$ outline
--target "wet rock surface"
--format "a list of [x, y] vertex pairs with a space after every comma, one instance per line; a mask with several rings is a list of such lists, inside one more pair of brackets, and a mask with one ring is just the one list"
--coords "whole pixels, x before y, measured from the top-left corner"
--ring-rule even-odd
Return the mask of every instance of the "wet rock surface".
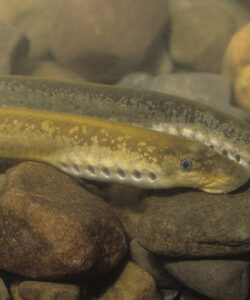
[[2, 233], [0, 237], [0, 268], [9, 271], [31, 278], [55, 278], [80, 273], [96, 275], [109, 270], [120, 262], [126, 251], [127, 247], [123, 229], [117, 217], [110, 207], [98, 197], [84, 190], [66, 175], [47, 165], [33, 162], [25, 162], [9, 170], [2, 191], [0, 201], [0, 229]]
[[249, 262], [233, 260], [192, 260], [190, 261], [168, 262], [164, 264], [167, 270], [176, 278], [188, 287], [210, 298], [210, 299], [233, 300], [237, 299], [241, 300], [247, 299], [249, 287]]
[[227, 194], [215, 195], [192, 191], [168, 196], [154, 197], [149, 198], [149, 201], [154, 204], [149, 207], [139, 223], [137, 240], [146, 249], [154, 253], [163, 255], [181, 257], [227, 256], [235, 254], [245, 253], [250, 250], [250, 225], [248, 221], [250, 212], [250, 188], [234, 194]]
[[20, 68], [28, 54], [29, 50], [29, 42], [26, 36], [20, 31], [15, 27], [0, 23], [0, 50], [1, 54], [0, 59], [0, 75], [5, 74], [14, 74], [18, 72]]

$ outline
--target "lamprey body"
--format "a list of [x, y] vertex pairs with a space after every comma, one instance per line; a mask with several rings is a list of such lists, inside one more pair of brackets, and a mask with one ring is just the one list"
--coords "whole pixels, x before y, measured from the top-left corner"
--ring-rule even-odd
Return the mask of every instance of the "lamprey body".
[[197, 188], [212, 193], [228, 192], [236, 188], [248, 179], [249, 175], [245, 168], [230, 160], [201, 143], [188, 140], [184, 138], [128, 125], [87, 117], [68, 114], [22, 109], [0, 108], [0, 158], [41, 161], [52, 165], [71, 175], [94, 180], [123, 183], [137, 186], [141, 188], [167, 188], [180, 186]]
[[[159, 131], [178, 136], [182, 136], [194, 141], [198, 141], [210, 147], [245, 168], [250, 172], [250, 124], [223, 113], [207, 106], [185, 99], [156, 92], [89, 83], [83, 84], [25, 77], [11, 76], [4, 76], [0, 78], [0, 106], [24, 107], [35, 109], [66, 112], [122, 122]], [[213, 168], [218, 168], [214, 164]]]

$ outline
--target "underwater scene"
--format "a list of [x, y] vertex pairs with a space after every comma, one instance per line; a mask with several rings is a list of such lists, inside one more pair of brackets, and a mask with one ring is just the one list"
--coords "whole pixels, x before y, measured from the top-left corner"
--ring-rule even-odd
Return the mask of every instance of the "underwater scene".
[[0, 0], [0, 256], [0, 300], [246, 300], [250, 298], [250, 0], [56, 0], [52, 1], [44, 0]]

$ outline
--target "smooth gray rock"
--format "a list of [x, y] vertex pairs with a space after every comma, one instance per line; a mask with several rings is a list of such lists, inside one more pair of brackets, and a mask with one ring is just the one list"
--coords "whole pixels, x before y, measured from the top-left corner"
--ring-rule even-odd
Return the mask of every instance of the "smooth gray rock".
[[165, 266], [168, 271], [186, 286], [211, 299], [222, 300], [243, 300], [247, 299], [249, 287], [249, 262], [236, 260], [193, 260], [189, 261], [165, 262]]
[[248, 185], [236, 193], [215, 195], [196, 191], [192, 191], [174, 194], [174, 191], [166, 191], [158, 196], [154, 196], [144, 200], [151, 203], [139, 222], [137, 239], [140, 244], [149, 251], [160, 255], [164, 255], [176, 257], [193, 257], [216, 256], [227, 256], [236, 254], [245, 253], [250, 251], [250, 189]]

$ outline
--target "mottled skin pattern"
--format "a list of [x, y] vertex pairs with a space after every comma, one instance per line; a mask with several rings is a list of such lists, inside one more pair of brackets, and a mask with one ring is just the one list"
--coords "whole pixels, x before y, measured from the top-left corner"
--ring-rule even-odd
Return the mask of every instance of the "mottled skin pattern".
[[[52, 165], [72, 175], [95, 180], [124, 183], [137, 186], [141, 188], [166, 188], [182, 186], [198, 188], [208, 192], [215, 193], [228, 192], [238, 187], [249, 178], [245, 168], [199, 142], [195, 142], [184, 138], [128, 125], [87, 117], [68, 114], [22, 109], [0, 108], [0, 157], [8, 159], [29, 160], [41, 161]], [[182, 161], [192, 161], [192, 168], [188, 170], [183, 170], [180, 165]]]
[[198, 141], [212, 148], [245, 167], [250, 175], [250, 125], [233, 117], [206, 106], [188, 100], [173, 96], [155, 92], [97, 84], [79, 84], [71, 82], [62, 82], [53, 80], [37, 79], [26, 77], [5, 76], [0, 78], [0, 106], [24, 107], [36, 109], [67, 112], [97, 117], [121, 122], [152, 129], [179, 136], [183, 136], [191, 140]]

